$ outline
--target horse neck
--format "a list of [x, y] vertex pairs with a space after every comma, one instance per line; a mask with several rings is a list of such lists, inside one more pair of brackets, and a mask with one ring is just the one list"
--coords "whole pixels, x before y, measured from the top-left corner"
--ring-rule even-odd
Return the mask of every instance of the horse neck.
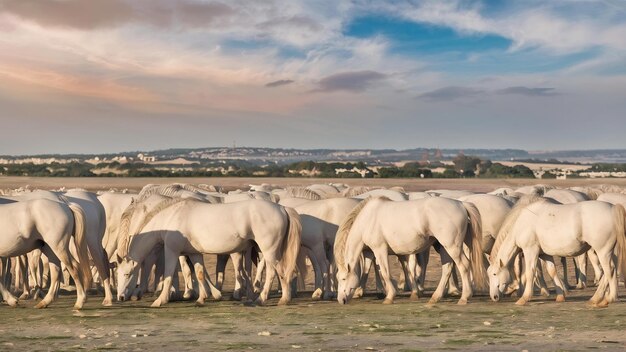
[[137, 262], [142, 263], [145, 259], [151, 252], [161, 241], [160, 231], [151, 231], [142, 233], [132, 236], [130, 242], [130, 246], [128, 256]]
[[500, 247], [496, 256], [496, 264], [500, 260], [507, 266], [515, 256], [521, 249], [516, 245], [515, 240], [515, 235], [511, 233], [502, 243]]
[[364, 248], [364, 243], [362, 239], [362, 233], [358, 232], [351, 231], [348, 239], [346, 243], [345, 253], [344, 256], [346, 265], [349, 265], [352, 271], [356, 267], [359, 261]]

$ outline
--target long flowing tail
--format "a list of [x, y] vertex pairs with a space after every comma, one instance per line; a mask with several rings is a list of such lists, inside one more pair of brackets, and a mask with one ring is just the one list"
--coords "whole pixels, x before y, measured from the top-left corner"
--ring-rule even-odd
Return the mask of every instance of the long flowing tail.
[[85, 289], [87, 289], [91, 286], [92, 276], [89, 259], [89, 255], [86, 237], [86, 218], [84, 213], [80, 207], [74, 203], [68, 202], [67, 204], [74, 216], [74, 235], [79, 263], [78, 272], [79, 270], [79, 275]]
[[626, 212], [625, 208], [620, 204], [618, 204], [613, 206], [613, 212], [615, 228], [614, 229], [616, 237], [617, 254], [617, 258], [618, 262], [616, 265], [620, 272], [623, 277], [626, 276]]
[[463, 203], [469, 218], [469, 222], [466, 235], [466, 243], [470, 250], [470, 263], [474, 284], [477, 290], [485, 290], [487, 286], [487, 276], [484, 264], [484, 259], [481, 242], [482, 232], [482, 227], [481, 216], [479, 211], [474, 204], [465, 202]]
[[301, 244], [301, 237], [302, 227], [299, 214], [293, 208], [285, 207], [288, 218], [288, 224], [286, 236], [283, 240], [281, 257], [278, 263], [281, 269], [283, 274], [287, 280], [291, 280], [292, 276], [297, 264], [297, 259]]

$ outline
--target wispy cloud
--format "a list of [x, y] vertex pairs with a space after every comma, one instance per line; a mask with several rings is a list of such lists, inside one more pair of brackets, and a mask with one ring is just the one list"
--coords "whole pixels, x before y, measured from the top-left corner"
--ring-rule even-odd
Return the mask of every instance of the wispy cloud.
[[542, 87], [533, 88], [521, 86], [516, 86], [514, 87], [510, 87], [502, 89], [496, 91], [496, 93], [501, 94], [505, 94], [520, 95], [532, 97], [542, 97], [558, 95], [554, 88], [540, 88]]
[[484, 90], [476, 88], [456, 86], [448, 86], [421, 94], [417, 98], [422, 99], [433, 101], [451, 101], [466, 98], [470, 98], [478, 96], [485, 94]]
[[270, 82], [265, 84], [265, 87], [272, 88], [287, 85], [288, 85], [295, 82], [292, 80], [286, 79], [288, 80], [279, 80]]
[[387, 76], [383, 73], [372, 71], [354, 71], [350, 72], [344, 72], [338, 73], [325, 77], [319, 81], [318, 86], [314, 91], [319, 92], [347, 91], [350, 92], [362, 92], [372, 87], [377, 83], [379, 83], [384, 80]]

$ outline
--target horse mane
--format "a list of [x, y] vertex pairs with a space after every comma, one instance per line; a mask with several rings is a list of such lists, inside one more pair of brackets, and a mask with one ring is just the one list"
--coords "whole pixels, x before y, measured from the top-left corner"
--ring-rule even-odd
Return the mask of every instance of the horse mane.
[[368, 197], [355, 206], [342, 222], [339, 227], [335, 238], [334, 247], [334, 257], [337, 268], [344, 271], [347, 271], [345, 260], [345, 252], [348, 235], [356, 219], [364, 207], [373, 199], [380, 199], [389, 201], [389, 198], [383, 197]]
[[390, 187], [389, 190], [398, 191], [396, 192], [405, 193], [407, 192], [405, 190], [404, 187], [398, 186], [393, 186], [395, 187]]
[[212, 204], [221, 203], [221, 200], [214, 196], [208, 194], [203, 190], [195, 186], [187, 184], [173, 183], [175, 184], [161, 185], [146, 185], [138, 195], [138, 201], [142, 201], [153, 195], [160, 195], [175, 198], [181, 197], [181, 193], [184, 191], [190, 192], [207, 201]]
[[363, 186], [357, 186], [355, 187], [350, 187], [340, 192], [341, 196], [345, 197], [346, 198], [352, 198], [365, 193], [373, 189], [371, 187]]
[[520, 216], [522, 210], [523, 210], [529, 205], [541, 201], [548, 201], [547, 199], [542, 197], [538, 195], [525, 195], [519, 199], [513, 208], [509, 212], [503, 222], [501, 226], [491, 251], [490, 256], [493, 260], [498, 252], [502, 244], [507, 237], [519, 216]]
[[128, 234], [130, 230], [130, 223], [134, 212], [137, 206], [138, 202], [134, 197], [130, 203], [124, 211], [121, 216], [120, 223], [118, 228], [117, 245], [117, 252], [120, 257], [126, 257], [128, 253], [128, 249], [130, 240], [130, 236]]
[[322, 196], [318, 193], [306, 188], [300, 187], [290, 187], [286, 188], [287, 193], [292, 197], [298, 198], [302, 198], [310, 200], [321, 200]]
[[160, 212], [174, 205], [187, 200], [184, 198], [168, 198], [157, 204], [153, 209], [146, 213], [139, 227], [138, 227], [131, 233], [130, 228], [131, 220], [138, 206], [139, 202], [131, 202], [122, 215], [120, 225], [118, 232], [118, 253], [122, 257], [127, 256], [129, 251], [130, 239], [135, 235], [141, 232], [146, 225]]

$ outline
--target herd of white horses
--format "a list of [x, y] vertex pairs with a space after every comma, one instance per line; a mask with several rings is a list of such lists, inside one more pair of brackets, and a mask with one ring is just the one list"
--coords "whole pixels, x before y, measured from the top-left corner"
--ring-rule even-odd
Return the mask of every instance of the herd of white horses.
[[[571, 287], [567, 280], [567, 258], [574, 258], [577, 288], [598, 285], [589, 303], [601, 307], [617, 300], [619, 276], [626, 273], [626, 189], [607, 185], [561, 189], [537, 184], [516, 189], [502, 188], [486, 193], [452, 190], [406, 192], [400, 188], [349, 187], [343, 184], [322, 184], [284, 188], [273, 185], [251, 185], [248, 191], [222, 192], [220, 188], [206, 185], [171, 184], [145, 186], [138, 194], [110, 191], [97, 194], [81, 190], [0, 190], [0, 294], [8, 306], [17, 306], [18, 300], [37, 299], [36, 309], [46, 307], [57, 298], [61, 287], [76, 289], [75, 310], [83, 307], [89, 290], [95, 288], [104, 294], [103, 306], [113, 305], [115, 290], [118, 302], [141, 299], [146, 292], [159, 292], [151, 306], [159, 308], [174, 297], [193, 299], [201, 306], [210, 297], [221, 299], [227, 262], [232, 261], [235, 283], [232, 298], [262, 304], [268, 300], [274, 279], [278, 276], [281, 305], [289, 302], [295, 290], [303, 288], [308, 266], [313, 267], [315, 287], [311, 299], [336, 299], [341, 305], [364, 294], [370, 270], [374, 268], [378, 288], [384, 295], [383, 304], [392, 303], [398, 290], [410, 291], [411, 300], [423, 296], [426, 271], [432, 247], [441, 257], [441, 277], [428, 303], [433, 304], [447, 294], [460, 295], [458, 304], [466, 304], [474, 291], [487, 292], [495, 302], [505, 295], [517, 292], [519, 305], [527, 304], [536, 289], [547, 296], [544, 268], [554, 284], [557, 302], [562, 302]], [[402, 268], [400, 281], [393, 279], [388, 256], [396, 256]], [[216, 255], [215, 277], [210, 279], [204, 255]], [[587, 283], [587, 262], [592, 263], [594, 283]], [[564, 276], [557, 271], [557, 264], [562, 265]]]

